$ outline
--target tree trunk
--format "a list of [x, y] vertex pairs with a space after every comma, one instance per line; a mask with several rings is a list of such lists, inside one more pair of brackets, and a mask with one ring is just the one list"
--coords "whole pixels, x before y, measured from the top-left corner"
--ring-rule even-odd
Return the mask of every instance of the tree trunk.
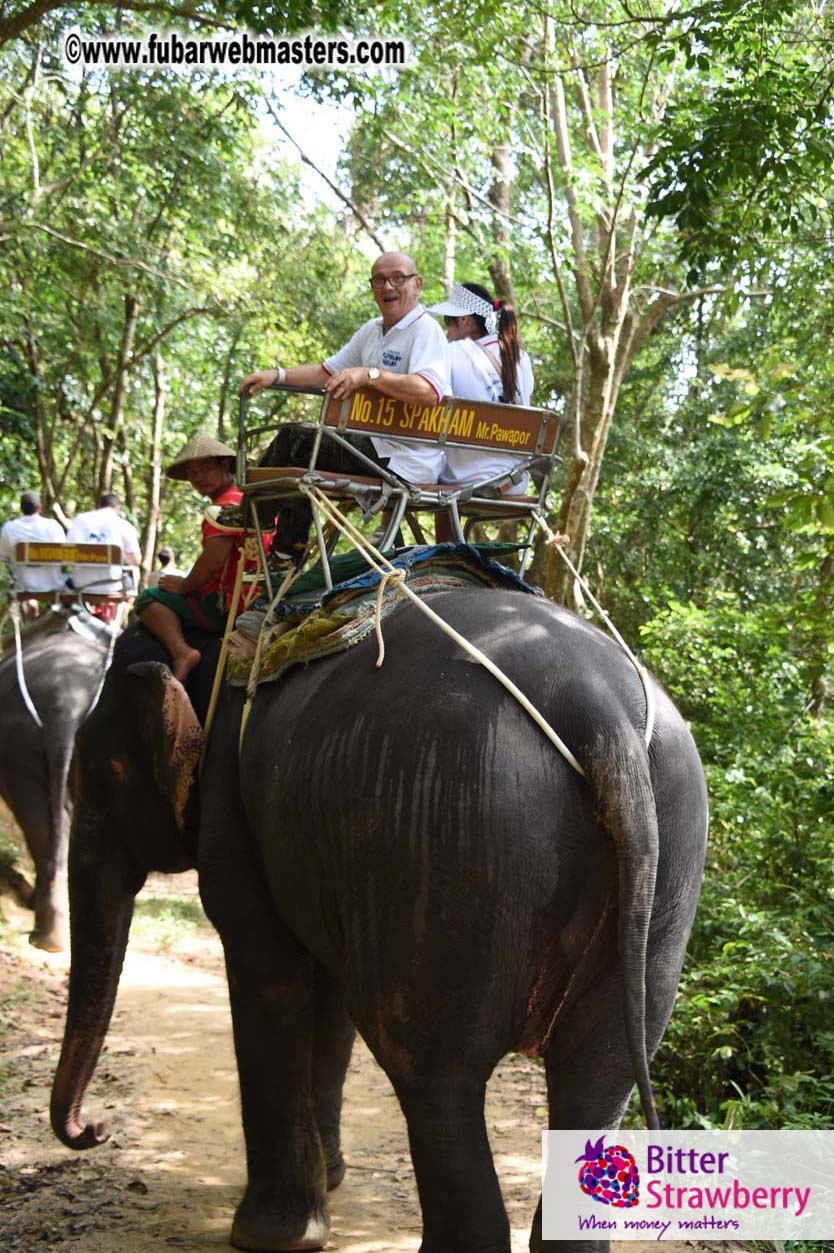
[[142, 564], [143, 580], [146, 580], [153, 566], [161, 514], [161, 447], [167, 389], [161, 353], [157, 350], [154, 359], [154, 382], [155, 394], [151, 437], [150, 460], [147, 478], [147, 518], [142, 541]]
[[[623, 324], [622, 320], [613, 333], [587, 347], [587, 368], [582, 380], [587, 379], [579, 419], [578, 455], [572, 463], [561, 497], [555, 530], [566, 538], [565, 552], [577, 570], [581, 571], [586, 545], [589, 537], [593, 501], [597, 488], [609, 432], [616, 404], [619, 382], [616, 372], [617, 349]], [[539, 544], [531, 570], [549, 598], [575, 609], [582, 605], [582, 597], [573, 575], [563, 560], [550, 548]]]
[[132, 349], [138, 312], [138, 299], [131, 293], [125, 293], [125, 315], [122, 336], [114, 382], [114, 390], [109, 423], [111, 435], [105, 438], [104, 453], [99, 472], [98, 487], [98, 495], [111, 491], [114, 452], [124, 421], [124, 405], [130, 356]]
[[136, 503], [133, 472], [130, 460], [130, 452], [127, 440], [126, 428], [122, 425], [119, 442], [122, 454], [122, 476], [124, 487], [124, 500], [129, 512], [134, 516], [136, 512]]
[[457, 223], [456, 214], [456, 180], [450, 180], [447, 190], [445, 218], [443, 273], [444, 288], [447, 296], [451, 293], [455, 280], [456, 246]]
[[[514, 295], [509, 262], [511, 241], [509, 227], [510, 205], [510, 149], [508, 140], [503, 140], [496, 144], [491, 155], [491, 163], [496, 174], [488, 192], [488, 198], [493, 207], [492, 231], [495, 250], [488, 262], [488, 266], [497, 298], [514, 304]], [[509, 129], [510, 118], [506, 116], [506, 131]]]
[[56, 498], [54, 450], [51, 441], [51, 432], [46, 419], [46, 414], [41, 383], [40, 360], [37, 342], [31, 328], [27, 326], [25, 339], [26, 355], [33, 386], [36, 452], [41, 479], [44, 512], [49, 513]]
[[227, 400], [233, 360], [236, 348], [242, 334], [242, 327], [239, 323], [234, 329], [233, 337], [226, 355], [218, 407], [217, 438], [220, 442], [226, 442], [225, 420]]

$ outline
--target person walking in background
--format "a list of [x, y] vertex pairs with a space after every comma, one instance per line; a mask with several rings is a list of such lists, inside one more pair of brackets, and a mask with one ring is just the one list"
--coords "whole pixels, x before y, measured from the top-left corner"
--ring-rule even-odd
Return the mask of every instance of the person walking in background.
[[184, 572], [175, 565], [175, 555], [173, 549], [169, 546], [162, 546], [158, 551], [157, 558], [159, 569], [151, 571], [148, 577], [146, 587], [158, 587], [160, 579], [163, 575], [177, 577], [183, 577]]

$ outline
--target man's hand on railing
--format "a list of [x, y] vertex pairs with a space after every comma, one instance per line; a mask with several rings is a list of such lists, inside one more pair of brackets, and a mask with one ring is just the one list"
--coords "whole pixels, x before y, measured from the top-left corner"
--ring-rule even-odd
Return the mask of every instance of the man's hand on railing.
[[335, 399], [344, 399], [349, 397], [362, 387], [368, 385], [368, 370], [366, 366], [350, 367], [339, 371], [329, 378], [325, 385], [325, 390], [331, 394]]
[[243, 393], [245, 389], [250, 389], [250, 394], [254, 394], [263, 389], [270, 387], [278, 379], [279, 373], [277, 369], [267, 369], [254, 372], [244, 378], [239, 387], [239, 394]]

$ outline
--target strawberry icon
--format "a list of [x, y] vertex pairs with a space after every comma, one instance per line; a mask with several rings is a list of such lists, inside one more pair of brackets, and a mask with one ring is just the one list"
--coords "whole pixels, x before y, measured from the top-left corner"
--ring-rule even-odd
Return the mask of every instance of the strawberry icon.
[[629, 1208], [637, 1205], [639, 1196], [639, 1172], [634, 1158], [628, 1150], [620, 1145], [604, 1147], [604, 1135], [594, 1144], [587, 1139], [584, 1154], [575, 1160], [583, 1162], [578, 1179], [582, 1191], [599, 1203], [619, 1208]]

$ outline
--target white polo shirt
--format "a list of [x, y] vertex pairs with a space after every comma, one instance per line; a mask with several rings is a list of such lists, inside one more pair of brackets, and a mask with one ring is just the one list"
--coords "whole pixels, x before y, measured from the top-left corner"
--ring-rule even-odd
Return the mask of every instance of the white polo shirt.
[[47, 542], [63, 544], [65, 539], [63, 528], [57, 521], [36, 513], [9, 520], [0, 529], [0, 559], [9, 563], [18, 586], [21, 590], [35, 592], [47, 592], [61, 586], [64, 580], [60, 565], [45, 565], [37, 567], [27, 567], [13, 562], [18, 542]]
[[[354, 366], [372, 366], [401, 374], [417, 374], [430, 384], [440, 399], [451, 391], [448, 343], [438, 323], [420, 304], [384, 333], [381, 316], [366, 322], [336, 354], [321, 363], [329, 375]], [[444, 450], [429, 444], [411, 445], [377, 436], [370, 436], [378, 455], [390, 458], [389, 469], [409, 482], [435, 482], [444, 466]]]
[[[106, 543], [120, 548], [125, 556], [133, 555], [139, 559], [141, 554], [137, 532], [130, 522], [120, 517], [110, 506], [78, 514], [71, 522], [67, 535], [68, 542], [85, 543]], [[122, 592], [121, 569], [115, 565], [107, 568], [107, 573], [102, 567], [77, 565], [72, 568], [71, 578], [74, 588], [89, 587], [90, 593], [101, 594]], [[136, 584], [132, 567], [128, 572], [130, 585]]]
[[[500, 350], [498, 338], [495, 334], [482, 337], [478, 340], [466, 339], [453, 341], [449, 344], [451, 368], [452, 391], [454, 395], [466, 399], [498, 403], [504, 390], [500, 370]], [[506, 471], [520, 459], [518, 454], [510, 454], [497, 451], [486, 451], [447, 446], [444, 466], [440, 477], [443, 482], [461, 483], [482, 482]], [[530, 405], [534, 382], [529, 355], [522, 348], [516, 376], [517, 398], [512, 402], [524, 406]], [[511, 489], [517, 493], [525, 490], [529, 475]]]

